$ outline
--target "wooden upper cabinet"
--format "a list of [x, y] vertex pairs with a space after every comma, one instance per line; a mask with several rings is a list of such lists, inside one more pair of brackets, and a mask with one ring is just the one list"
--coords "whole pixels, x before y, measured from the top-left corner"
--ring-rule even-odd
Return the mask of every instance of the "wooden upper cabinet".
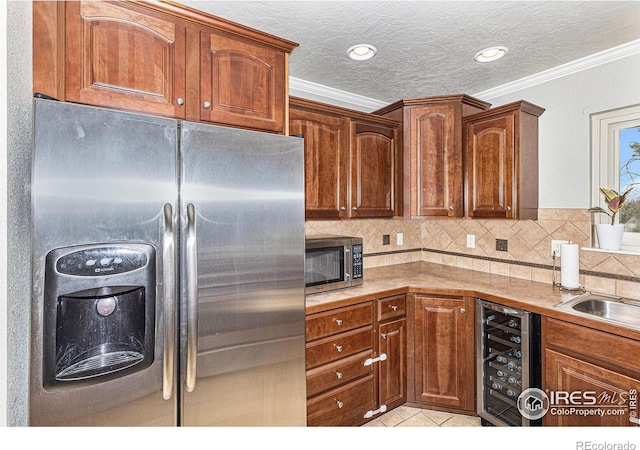
[[543, 113], [544, 109], [524, 101], [520, 101], [479, 113], [465, 118], [465, 142], [467, 213], [468, 217], [489, 218], [537, 219], [538, 203], [538, 117]]
[[352, 119], [351, 124], [352, 143], [351, 148], [351, 217], [390, 217], [394, 215], [396, 201], [395, 200], [396, 160], [398, 141], [398, 129], [380, 126]]
[[89, 1], [51, 2], [35, 1], [34, 5], [34, 91], [67, 101], [160, 115], [195, 121], [203, 121], [229, 126], [287, 134], [288, 55], [298, 44], [201, 12], [180, 4], [168, 2]]
[[348, 109], [298, 98], [290, 97], [290, 134], [303, 134], [305, 143], [305, 169], [306, 219], [329, 219], [375, 217], [393, 217], [396, 213], [401, 180], [400, 170], [401, 146], [400, 125], [395, 121]]
[[302, 110], [292, 106], [290, 113], [290, 133], [304, 135], [305, 159], [305, 200], [306, 218], [321, 219], [337, 219], [345, 217], [347, 204], [349, 156], [348, 122], [344, 118]]
[[444, 96], [401, 100], [375, 113], [403, 122], [404, 128], [404, 217], [464, 217], [463, 198], [462, 120], [464, 116], [488, 109], [489, 104], [465, 95]]
[[200, 116], [201, 120], [273, 131], [282, 131], [284, 127], [286, 92], [286, 65], [287, 59], [284, 52], [246, 41], [217, 32], [201, 31], [200, 72], [201, 95]]
[[168, 18], [159, 17], [155, 14], [141, 11], [133, 6], [100, 2], [74, 2], [66, 2], [65, 53], [65, 100], [73, 102], [146, 112], [183, 118], [185, 114], [177, 99], [185, 97], [185, 27]]

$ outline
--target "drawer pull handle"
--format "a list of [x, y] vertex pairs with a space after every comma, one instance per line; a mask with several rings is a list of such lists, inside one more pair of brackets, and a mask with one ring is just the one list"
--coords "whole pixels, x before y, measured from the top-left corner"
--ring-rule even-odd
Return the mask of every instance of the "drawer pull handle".
[[386, 405], [382, 405], [379, 409], [375, 410], [371, 410], [366, 413], [365, 413], [364, 417], [365, 419], [370, 418], [377, 414], [386, 412], [387, 408]]
[[343, 324], [343, 320], [339, 319], [335, 319], [335, 321], [338, 326], [342, 326]]
[[337, 352], [341, 353], [343, 350], [343, 346], [338, 345], [334, 346], [336, 347]]
[[380, 357], [374, 358], [369, 358], [365, 361], [363, 365], [365, 366], [369, 366], [376, 362], [383, 361], [384, 361], [387, 359], [387, 355], [384, 353], [379, 356]]
[[343, 375], [342, 372], [336, 372], [336, 375], [337, 379], [342, 379]]
[[389, 306], [393, 311], [397, 311], [398, 310], [398, 306], [396, 305], [391, 305]]
[[338, 400], [336, 400], [338, 408], [340, 409], [343, 408], [344, 405], [343, 402], [342, 402]]
[[382, 333], [381, 335], [382, 339], [386, 340], [387, 338], [387, 333]]

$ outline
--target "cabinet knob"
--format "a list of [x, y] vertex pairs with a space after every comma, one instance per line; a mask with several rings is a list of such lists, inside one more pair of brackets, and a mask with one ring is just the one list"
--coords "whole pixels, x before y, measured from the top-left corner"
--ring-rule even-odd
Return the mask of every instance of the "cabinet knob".
[[449, 210], [453, 211], [454, 210], [454, 206], [452, 204], [449, 208]]
[[344, 405], [343, 402], [342, 402], [338, 400], [336, 400], [336, 401], [338, 408], [341, 408], [339, 409], [343, 408]]
[[511, 207], [510, 206], [506, 206], [506, 211], [511, 211]]
[[341, 211], [345, 211], [346, 209], [347, 208], [343, 206], [341, 207], [340, 208]]
[[460, 308], [460, 312], [463, 314], [467, 313], [466, 312], [466, 309], [464, 308]]
[[336, 375], [337, 379], [342, 379], [343, 375], [342, 372], [336, 372]]
[[206, 100], [203, 104], [203, 107], [206, 109], [210, 109], [211, 107], [211, 103], [207, 101]]
[[387, 338], [387, 333], [382, 333], [381, 335], [382, 339], [386, 340]]
[[354, 211], [357, 211], [357, 207], [352, 207], [353, 212]]
[[337, 345], [335, 346], [338, 353], [341, 353], [343, 350], [343, 346]]
[[177, 105], [181, 106], [184, 105], [184, 99], [180, 98], [177, 98], [176, 101]]
[[343, 324], [343, 320], [339, 319], [335, 319], [335, 321], [338, 326], [342, 326]]
[[393, 311], [397, 311], [398, 310], [398, 306], [396, 305], [391, 305], [389, 306]]

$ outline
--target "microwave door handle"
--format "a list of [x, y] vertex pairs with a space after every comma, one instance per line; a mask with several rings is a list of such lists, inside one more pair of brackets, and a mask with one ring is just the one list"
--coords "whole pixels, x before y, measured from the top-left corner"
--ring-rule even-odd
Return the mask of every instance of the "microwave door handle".
[[196, 381], [196, 371], [198, 336], [197, 298], [198, 284], [197, 262], [196, 217], [195, 207], [192, 203], [188, 203], [187, 209], [186, 244], [187, 310], [187, 332], [186, 385], [187, 392], [191, 392], [194, 390]]
[[176, 332], [176, 308], [175, 295], [176, 291], [175, 256], [175, 230], [174, 223], [173, 208], [171, 203], [164, 204], [162, 253], [163, 263], [164, 338], [163, 349], [164, 347], [163, 362], [163, 385], [162, 390], [164, 400], [170, 400], [173, 394], [174, 374], [175, 350]]
[[350, 252], [349, 248], [345, 244], [344, 251], [344, 256], [345, 278], [345, 282], [349, 277], [350, 279], [351, 275], [348, 271], [350, 269], [348, 269], [351, 264], [348, 264], [349, 261], [348, 254]]

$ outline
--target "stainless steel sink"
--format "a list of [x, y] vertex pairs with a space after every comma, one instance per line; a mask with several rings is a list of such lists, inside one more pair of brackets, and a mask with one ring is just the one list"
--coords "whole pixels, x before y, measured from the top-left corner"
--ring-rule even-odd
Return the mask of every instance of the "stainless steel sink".
[[569, 312], [613, 322], [640, 329], [640, 301], [605, 295], [592, 293], [587, 293], [555, 306], [559, 309]]

